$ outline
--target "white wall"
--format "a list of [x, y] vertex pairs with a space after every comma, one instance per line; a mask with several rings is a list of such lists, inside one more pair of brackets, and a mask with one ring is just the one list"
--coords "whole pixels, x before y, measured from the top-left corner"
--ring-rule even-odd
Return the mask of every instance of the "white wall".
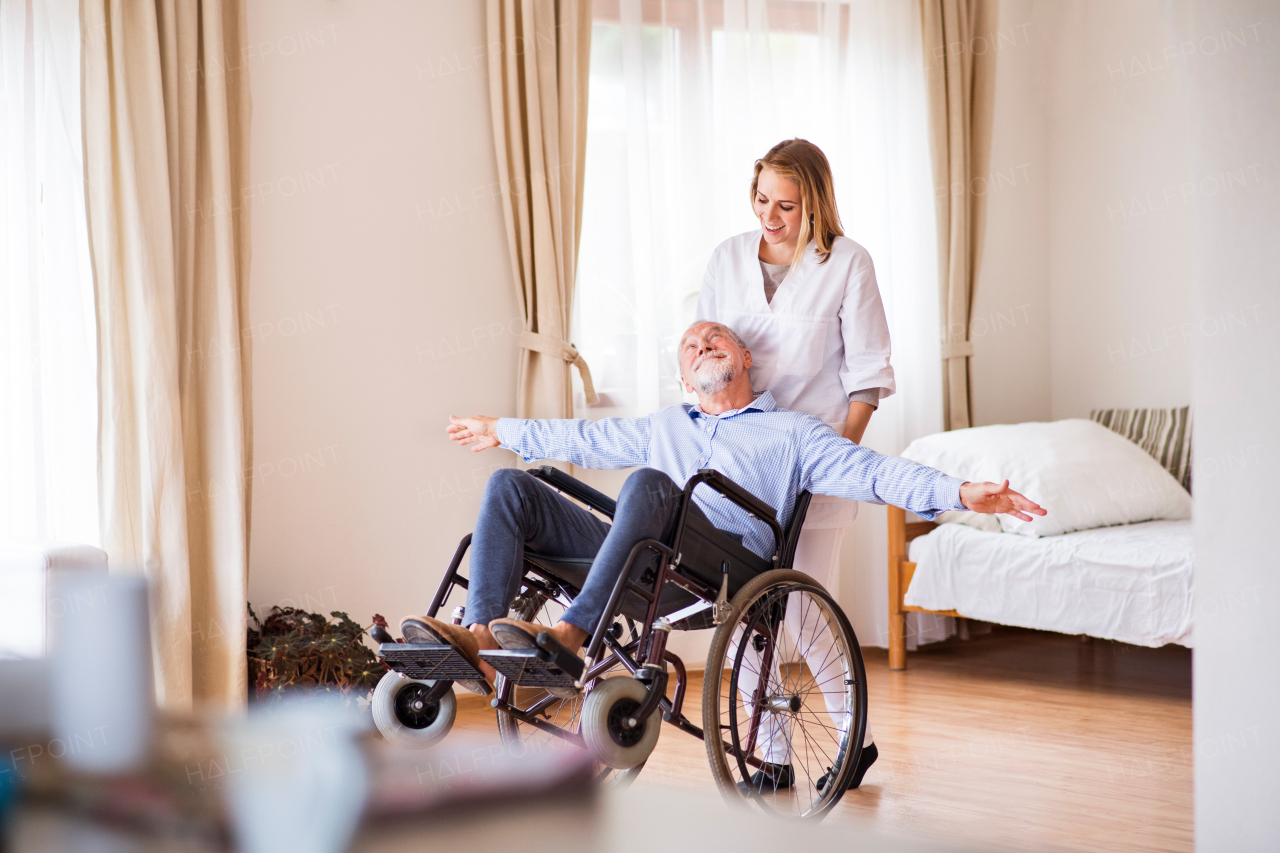
[[1050, 356], [1050, 285], [1048, 221], [1051, 171], [1049, 156], [1049, 53], [1052, 43], [1052, 10], [1030, 0], [1002, 0], [997, 36], [989, 41], [996, 48], [996, 86], [990, 167], [985, 175], [976, 176], [971, 190], [985, 194], [988, 207], [984, 248], [974, 288], [970, 332], [975, 354], [970, 360], [972, 413], [975, 426], [1051, 419]]
[[1196, 539], [1196, 649], [1194, 657], [1194, 743], [1197, 850], [1280, 850], [1280, 659], [1275, 646], [1274, 613], [1280, 598], [1280, 575], [1271, 528], [1264, 518], [1273, 504], [1280, 468], [1276, 423], [1280, 423], [1280, 321], [1276, 270], [1280, 268], [1280, 189], [1277, 185], [1277, 154], [1280, 150], [1280, 8], [1269, 2], [1198, 2], [1185, 4], [1189, 19], [1180, 41], [1201, 47], [1185, 68], [1196, 145], [1194, 173], [1209, 175], [1259, 162], [1260, 181], [1200, 200], [1194, 210], [1193, 299], [1191, 318], [1196, 324], [1230, 315], [1249, 318], [1229, 334], [1201, 335], [1194, 340]]
[[517, 312], [508, 266], [488, 108], [483, 4], [440, 0], [275, 0], [249, 3], [249, 58], [253, 104], [251, 171], [253, 181], [251, 303], [253, 337], [255, 469], [249, 599], [260, 607], [292, 602], [312, 610], [344, 610], [365, 624], [376, 611], [392, 619], [424, 611], [457, 541], [473, 524], [481, 489], [491, 467], [514, 463], [505, 450], [476, 456], [452, 446], [443, 435], [448, 413], [506, 412], [513, 406], [515, 346], [509, 330]]
[[1193, 191], [1183, 197], [1178, 187], [1191, 180], [1188, 126], [1177, 90], [1176, 69], [1164, 67], [1163, 49], [1178, 42], [1172, 4], [1158, 0], [1124, 3], [1099, 2], [1061, 4], [1053, 43], [1050, 122], [1051, 201], [1049, 218], [1052, 417], [1086, 417], [1090, 408], [1188, 405], [1190, 401], [1190, 338], [1182, 327], [1191, 320], [1189, 265], [1190, 212], [1200, 199]]
[[[1175, 6], [1165, 1], [1060, 3], [1043, 0], [1002, 0], [999, 29], [1009, 37], [999, 51], [986, 245], [973, 295], [973, 408], [975, 425], [1086, 416], [1092, 408], [1187, 405], [1190, 401], [1190, 357], [1193, 339], [1214, 329], [1196, 327], [1190, 308], [1189, 253], [1192, 211], [1225, 175], [1194, 172], [1191, 164], [1188, 121], [1178, 91], [1180, 52], [1170, 59], [1164, 49], [1178, 45]], [[1254, 181], [1248, 169], [1234, 173]]]

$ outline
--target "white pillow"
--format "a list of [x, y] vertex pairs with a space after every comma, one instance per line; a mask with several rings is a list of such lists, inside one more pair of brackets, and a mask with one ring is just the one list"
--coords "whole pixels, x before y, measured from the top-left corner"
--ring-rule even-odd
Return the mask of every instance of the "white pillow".
[[917, 439], [901, 455], [965, 480], [1000, 482], [1008, 478], [1011, 487], [1048, 509], [1048, 515], [1025, 523], [1005, 514], [998, 516], [1003, 531], [1033, 536], [1048, 536], [1077, 530], [1160, 519], [1183, 520], [1191, 516], [1191, 497], [1159, 463], [1133, 442], [1090, 420], [1074, 419], [1053, 422], [987, 426], [941, 433]]
[[947, 511], [938, 514], [933, 520], [937, 524], [950, 523], [957, 523], [986, 532], [1001, 533], [1002, 529], [998, 516], [991, 514], [986, 514], [967, 511]]

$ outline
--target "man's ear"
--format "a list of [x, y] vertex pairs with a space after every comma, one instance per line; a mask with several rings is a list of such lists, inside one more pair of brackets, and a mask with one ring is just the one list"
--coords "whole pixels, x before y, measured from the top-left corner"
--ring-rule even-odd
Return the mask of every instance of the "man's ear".
[[753, 365], [753, 361], [752, 356], [750, 350], [744, 348], [743, 354], [744, 366], [747, 370]]

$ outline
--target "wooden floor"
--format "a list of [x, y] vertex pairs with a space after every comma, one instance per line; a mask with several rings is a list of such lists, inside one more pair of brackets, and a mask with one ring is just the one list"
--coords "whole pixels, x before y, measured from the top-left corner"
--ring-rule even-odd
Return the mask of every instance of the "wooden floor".
[[[1193, 850], [1191, 652], [1180, 647], [1150, 649], [998, 627], [990, 634], [966, 642], [952, 641], [909, 654], [909, 671], [890, 672], [883, 650], [866, 650], [872, 730], [881, 755], [859, 789], [846, 795], [830, 819], [857, 818], [889, 830], [979, 846], [996, 845], [1019, 849], [1103, 851], [1186, 851]], [[636, 784], [714, 790], [702, 742], [667, 726], [655, 751]], [[459, 728], [496, 733], [492, 710], [476, 697], [460, 697]], [[694, 673], [685, 713], [700, 725], [700, 676]]]

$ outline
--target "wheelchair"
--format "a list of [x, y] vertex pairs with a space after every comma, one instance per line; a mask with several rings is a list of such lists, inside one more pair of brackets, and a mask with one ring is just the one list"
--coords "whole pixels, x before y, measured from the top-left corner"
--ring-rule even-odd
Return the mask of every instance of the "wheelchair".
[[[578, 746], [592, 753], [602, 785], [626, 785], [638, 775], [654, 749], [663, 722], [704, 741], [715, 784], [727, 799], [780, 815], [820, 819], [838, 803], [860, 760], [867, 721], [867, 685], [860, 647], [847, 618], [831, 596], [812, 578], [790, 568], [811, 495], [801, 492], [788, 530], [781, 529], [774, 509], [714, 469], [702, 469], [685, 484], [671, 541], [643, 540], [634, 546], [582, 658], [563, 649], [550, 634], [539, 634], [536, 649], [479, 653], [498, 673], [492, 701], [503, 746], [516, 754], [532, 749]], [[377, 727], [388, 740], [405, 748], [425, 748], [447, 735], [456, 714], [452, 680], [478, 676], [469, 663], [450, 646], [395, 642], [386, 629], [374, 628], [379, 657], [390, 669], [375, 688], [371, 708]], [[525, 550], [521, 586], [509, 609], [511, 617], [551, 627], [578, 593], [592, 560], [553, 557]], [[696, 487], [707, 487], [772, 527], [775, 545], [771, 558], [763, 559], [689, 509]], [[666, 648], [670, 631], [714, 628], [702, 682], [699, 726], [686, 690], [691, 680], [683, 660]], [[612, 519], [616, 501], [554, 467], [545, 466], [528, 472], [567, 498]], [[469, 586], [459, 568], [472, 538], [462, 538], [427, 613], [435, 619], [455, 591]], [[461, 625], [464, 607], [454, 608], [453, 623]], [[763, 767], [770, 772], [753, 784], [751, 776]]]

